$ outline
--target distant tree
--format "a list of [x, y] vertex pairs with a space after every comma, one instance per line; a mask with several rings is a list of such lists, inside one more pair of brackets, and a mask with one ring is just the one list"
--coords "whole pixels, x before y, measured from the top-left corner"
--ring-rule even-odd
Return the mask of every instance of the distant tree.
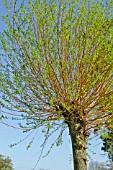
[[107, 164], [108, 170], [113, 170], [113, 162], [110, 160]]
[[6, 157], [2, 155], [0, 155], [0, 170], [14, 170], [13, 167], [13, 165], [11, 159], [8, 157]]
[[91, 161], [89, 164], [88, 170], [98, 170], [98, 169], [100, 166], [98, 162]]
[[[45, 137], [42, 147], [42, 152], [49, 137], [59, 129], [59, 133], [51, 147], [52, 148], [56, 142], [57, 147], [62, 143], [62, 136], [65, 129], [68, 128], [72, 143], [73, 152], [74, 170], [87, 170], [86, 146], [89, 134], [94, 133], [107, 127], [110, 123], [110, 119], [113, 115], [113, 40], [113, 0], [97, 0], [99, 1], [91, 0], [34, 0], [22, 1], [22, 5], [19, 0], [4, 0], [5, 5], [8, 9], [8, 14], [3, 18], [8, 28], [0, 35], [0, 46], [2, 59], [0, 76], [2, 101], [0, 99], [1, 107], [1, 123], [8, 125], [8, 118], [19, 122], [19, 128], [25, 131], [33, 131], [39, 128], [44, 128], [42, 131]], [[9, 125], [13, 127], [15, 125]], [[32, 142], [28, 147], [29, 148]]]
[[109, 170], [113, 170], [113, 161], [110, 161], [108, 165], [109, 169]]
[[112, 117], [111, 122], [112, 123], [110, 127], [109, 125], [106, 131], [107, 131], [107, 132], [103, 134], [102, 134], [101, 138], [103, 141], [103, 147], [101, 149], [106, 152], [108, 152], [108, 156], [111, 162], [113, 162], [113, 119]]
[[89, 164], [88, 170], [112, 170], [110, 169], [107, 167], [106, 168], [106, 164], [97, 162], [98, 161], [91, 161]]
[[39, 169], [40, 170], [50, 170], [48, 169], [41, 169], [43, 168]]

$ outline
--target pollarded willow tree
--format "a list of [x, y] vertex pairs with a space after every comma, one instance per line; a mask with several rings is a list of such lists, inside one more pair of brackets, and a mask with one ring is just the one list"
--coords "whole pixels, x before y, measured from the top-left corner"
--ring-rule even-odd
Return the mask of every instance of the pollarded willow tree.
[[25, 129], [27, 131], [33, 130], [41, 127], [45, 127], [45, 144], [48, 137], [52, 135], [55, 131], [59, 130], [59, 135], [56, 141], [58, 145], [62, 140], [62, 135], [65, 129], [69, 127], [69, 133], [71, 137], [73, 152], [74, 170], [87, 170], [86, 147], [88, 135], [94, 131], [102, 130], [109, 126], [112, 122], [109, 121], [113, 115], [112, 111], [113, 107], [113, 88], [112, 84], [113, 70], [113, 0], [102, 1], [84, 0], [57, 0], [29, 0], [27, 5], [25, 1], [20, 4], [20, 1], [11, 0], [9, 4], [6, 0], [5, 4], [8, 9], [8, 14], [3, 19], [8, 27], [1, 35], [1, 41], [0, 46], [2, 51], [1, 60], [1, 71], [0, 75], [2, 100], [1, 101], [1, 123], [8, 124], [4, 120], [10, 118], [18, 120], [21, 129]]

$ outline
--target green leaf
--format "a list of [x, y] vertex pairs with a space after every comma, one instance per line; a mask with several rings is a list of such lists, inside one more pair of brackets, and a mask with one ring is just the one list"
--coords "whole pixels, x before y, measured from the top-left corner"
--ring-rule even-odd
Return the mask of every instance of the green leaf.
[[50, 100], [50, 105], [53, 105], [54, 101], [54, 98], [52, 96]]
[[30, 149], [30, 148], [32, 144], [34, 139], [33, 138], [26, 148], [27, 150]]

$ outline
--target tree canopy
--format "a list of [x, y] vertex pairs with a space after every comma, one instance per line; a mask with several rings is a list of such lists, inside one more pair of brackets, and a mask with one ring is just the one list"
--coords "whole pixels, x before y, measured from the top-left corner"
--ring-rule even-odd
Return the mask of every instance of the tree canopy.
[[101, 149], [106, 152], [108, 152], [108, 156], [111, 162], [112, 161], [113, 163], [113, 124], [111, 127], [107, 128], [107, 132], [101, 135], [101, 139], [103, 140], [103, 147]]
[[[19, 0], [11, 1], [4, 0], [4, 3], [8, 10], [8, 14], [2, 18], [8, 27], [0, 36], [1, 60], [1, 69], [0, 76], [2, 100], [0, 101], [1, 105], [1, 123], [8, 125], [5, 120], [6, 119], [18, 120], [19, 128], [25, 131], [35, 130], [38, 128], [44, 128], [45, 138], [44, 145], [49, 137], [50, 136], [59, 129], [59, 134], [52, 146], [56, 143], [59, 145], [62, 141], [63, 132], [68, 126], [72, 142], [73, 153], [76, 166], [75, 169], [83, 167], [83, 162], [86, 162], [86, 142], [89, 135], [90, 134], [99, 130], [103, 130], [109, 126], [113, 125], [113, 122], [110, 121], [113, 114], [113, 60], [113, 1], [109, 0], [104, 2], [100, 0], [99, 1], [79, 0], [57, 0], [59, 1], [53, 0], [29, 0], [26, 5], [24, 0], [20, 5]], [[80, 157], [81, 157], [82, 163], [80, 163]], [[13, 127], [15, 125], [9, 125]]]
[[0, 170], [14, 170], [13, 167], [13, 165], [11, 159], [8, 157], [6, 157], [2, 155], [0, 155]]

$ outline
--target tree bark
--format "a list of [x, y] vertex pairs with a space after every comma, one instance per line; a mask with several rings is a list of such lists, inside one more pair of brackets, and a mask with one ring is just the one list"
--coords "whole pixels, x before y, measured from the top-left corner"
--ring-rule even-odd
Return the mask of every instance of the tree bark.
[[81, 118], [80, 117], [81, 114], [76, 111], [77, 112], [75, 112], [68, 117], [68, 121], [65, 123], [67, 123], [69, 128], [69, 132], [71, 137], [72, 144], [73, 156], [74, 170], [87, 170], [87, 166], [86, 151], [86, 144], [85, 129], [85, 125], [83, 119]]

